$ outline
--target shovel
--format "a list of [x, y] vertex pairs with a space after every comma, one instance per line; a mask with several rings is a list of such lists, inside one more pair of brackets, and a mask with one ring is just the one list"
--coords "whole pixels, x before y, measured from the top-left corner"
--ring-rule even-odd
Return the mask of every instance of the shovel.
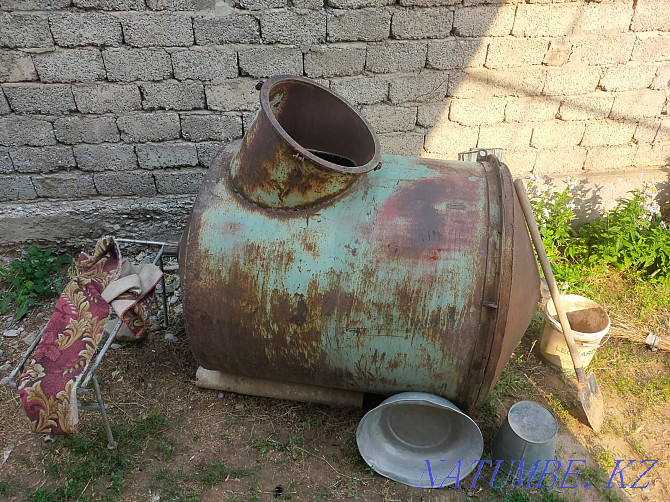
[[581, 357], [575, 343], [574, 338], [569, 322], [562, 305], [560, 297], [548, 258], [546, 254], [522, 180], [518, 179], [514, 184], [539, 260], [555, 306], [566, 342], [568, 346], [578, 380], [578, 398], [581, 404], [588, 423], [595, 432], [599, 432], [603, 422], [603, 398], [598, 386], [595, 376], [592, 372], [586, 375], [581, 362]]

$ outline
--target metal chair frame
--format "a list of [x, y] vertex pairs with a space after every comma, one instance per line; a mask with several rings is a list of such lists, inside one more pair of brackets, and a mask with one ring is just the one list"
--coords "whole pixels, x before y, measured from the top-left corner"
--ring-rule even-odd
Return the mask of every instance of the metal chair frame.
[[[108, 443], [108, 449], [116, 449], [117, 443], [114, 439], [106, 410], [107, 406], [104, 402], [98, 380], [95, 373], [99, 365], [113, 342], [122, 324], [122, 319], [118, 318], [116, 324], [93, 360], [88, 363], [83, 371], [77, 391], [78, 395], [85, 395], [91, 390], [87, 387], [92, 383], [97, 403], [88, 404], [79, 402], [80, 409], [87, 410], [96, 410], [100, 411]], [[120, 238], [116, 238], [116, 243], [131, 244], [137, 244], [149, 246], [158, 246], [159, 248], [152, 262], [154, 265], [158, 265], [163, 272], [164, 268], [163, 259], [167, 242], [162, 242]], [[46, 326], [42, 330], [25, 352], [20, 360], [8, 377], [8, 383], [13, 387], [17, 387], [16, 377], [22, 371], [25, 364], [41, 340]], [[167, 295], [164, 275], [161, 281], [162, 293], [163, 327], [168, 328]], [[110, 318], [113, 314], [113, 310], [110, 305]]]

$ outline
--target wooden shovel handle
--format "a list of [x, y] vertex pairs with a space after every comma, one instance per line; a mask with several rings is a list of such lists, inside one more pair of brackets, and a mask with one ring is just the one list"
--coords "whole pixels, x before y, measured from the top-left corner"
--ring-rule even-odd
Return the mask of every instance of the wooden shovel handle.
[[586, 381], [586, 376], [582, 364], [580, 355], [575, 343], [573, 334], [567, 317], [563, 308], [559, 292], [554, 277], [534, 216], [530, 203], [527, 196], [523, 180], [517, 179], [514, 184], [523, 213], [543, 271], [558, 315], [560, 324], [570, 352], [577, 377], [580, 382]]

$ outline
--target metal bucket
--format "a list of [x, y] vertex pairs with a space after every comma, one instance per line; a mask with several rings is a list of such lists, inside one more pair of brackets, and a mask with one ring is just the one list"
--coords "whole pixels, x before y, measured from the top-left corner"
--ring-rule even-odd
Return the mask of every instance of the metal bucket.
[[[494, 439], [492, 445], [492, 455], [495, 460], [504, 460], [499, 466], [504, 470], [514, 472], [519, 466], [518, 460], [523, 460], [525, 468], [532, 465], [538, 461], [546, 461], [555, 459], [555, 454], [558, 426], [557, 422], [552, 413], [538, 403], [531, 401], [521, 401], [513, 405], [510, 409], [505, 420]], [[511, 463], [517, 460], [516, 467]]]
[[261, 110], [239, 147], [218, 153], [205, 177], [180, 246], [185, 327], [191, 351], [201, 367], [223, 373], [388, 395], [409, 390], [429, 392], [449, 399], [467, 412], [482, 402], [496, 381], [533, 316], [539, 297], [539, 274], [509, 170], [491, 155], [472, 163], [380, 155], [378, 142], [363, 118], [344, 100], [318, 84], [302, 77], [274, 77], [265, 82], [260, 92]]
[[[580, 295], [561, 295], [561, 300], [572, 329], [576, 345], [581, 357], [581, 361], [584, 368], [589, 365], [598, 348], [604, 344], [603, 338], [608, 335], [610, 327], [610, 320], [606, 311], [596, 302]], [[574, 372], [574, 365], [567, 346], [553, 301], [551, 298], [547, 303], [544, 310], [545, 325], [540, 338], [539, 350], [542, 358], [552, 367], [569, 372]]]
[[367, 464], [373, 467], [376, 472], [386, 477], [410, 486], [424, 488], [438, 488], [451, 485], [464, 478], [477, 466], [472, 464], [481, 458], [483, 450], [483, 440], [481, 432], [477, 424], [449, 401], [431, 394], [419, 392], [405, 392], [390, 397], [365, 415], [359, 424], [356, 436], [359, 452]]

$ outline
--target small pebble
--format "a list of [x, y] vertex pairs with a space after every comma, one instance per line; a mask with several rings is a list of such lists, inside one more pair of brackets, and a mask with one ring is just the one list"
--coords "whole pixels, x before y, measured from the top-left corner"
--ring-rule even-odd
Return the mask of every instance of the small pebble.
[[17, 329], [8, 329], [3, 331], [3, 336], [10, 338], [17, 337], [19, 334], [19, 330]]
[[117, 343], [112, 343], [110, 346], [111, 349], [117, 349], [121, 348], [121, 344]]
[[10, 363], [6, 363], [1, 366], [0, 367], [0, 371], [5, 372], [9, 371], [13, 368], [12, 367]]
[[169, 332], [164, 336], [165, 340], [172, 342], [177, 342], [178, 340], [178, 339], [173, 333]]
[[25, 336], [23, 340], [26, 345], [29, 346], [30, 346], [38, 335], [37, 333], [33, 332]]
[[224, 393], [222, 392], [218, 394], [218, 398], [221, 399], [225, 398], [224, 397]]
[[170, 297], [169, 302], [171, 304], [175, 304], [177, 303], [179, 299], [177, 295], [174, 295]]
[[173, 309], [174, 314], [175, 314], [179, 315], [183, 313], [183, 305], [179, 304], [180, 305], [175, 305]]

